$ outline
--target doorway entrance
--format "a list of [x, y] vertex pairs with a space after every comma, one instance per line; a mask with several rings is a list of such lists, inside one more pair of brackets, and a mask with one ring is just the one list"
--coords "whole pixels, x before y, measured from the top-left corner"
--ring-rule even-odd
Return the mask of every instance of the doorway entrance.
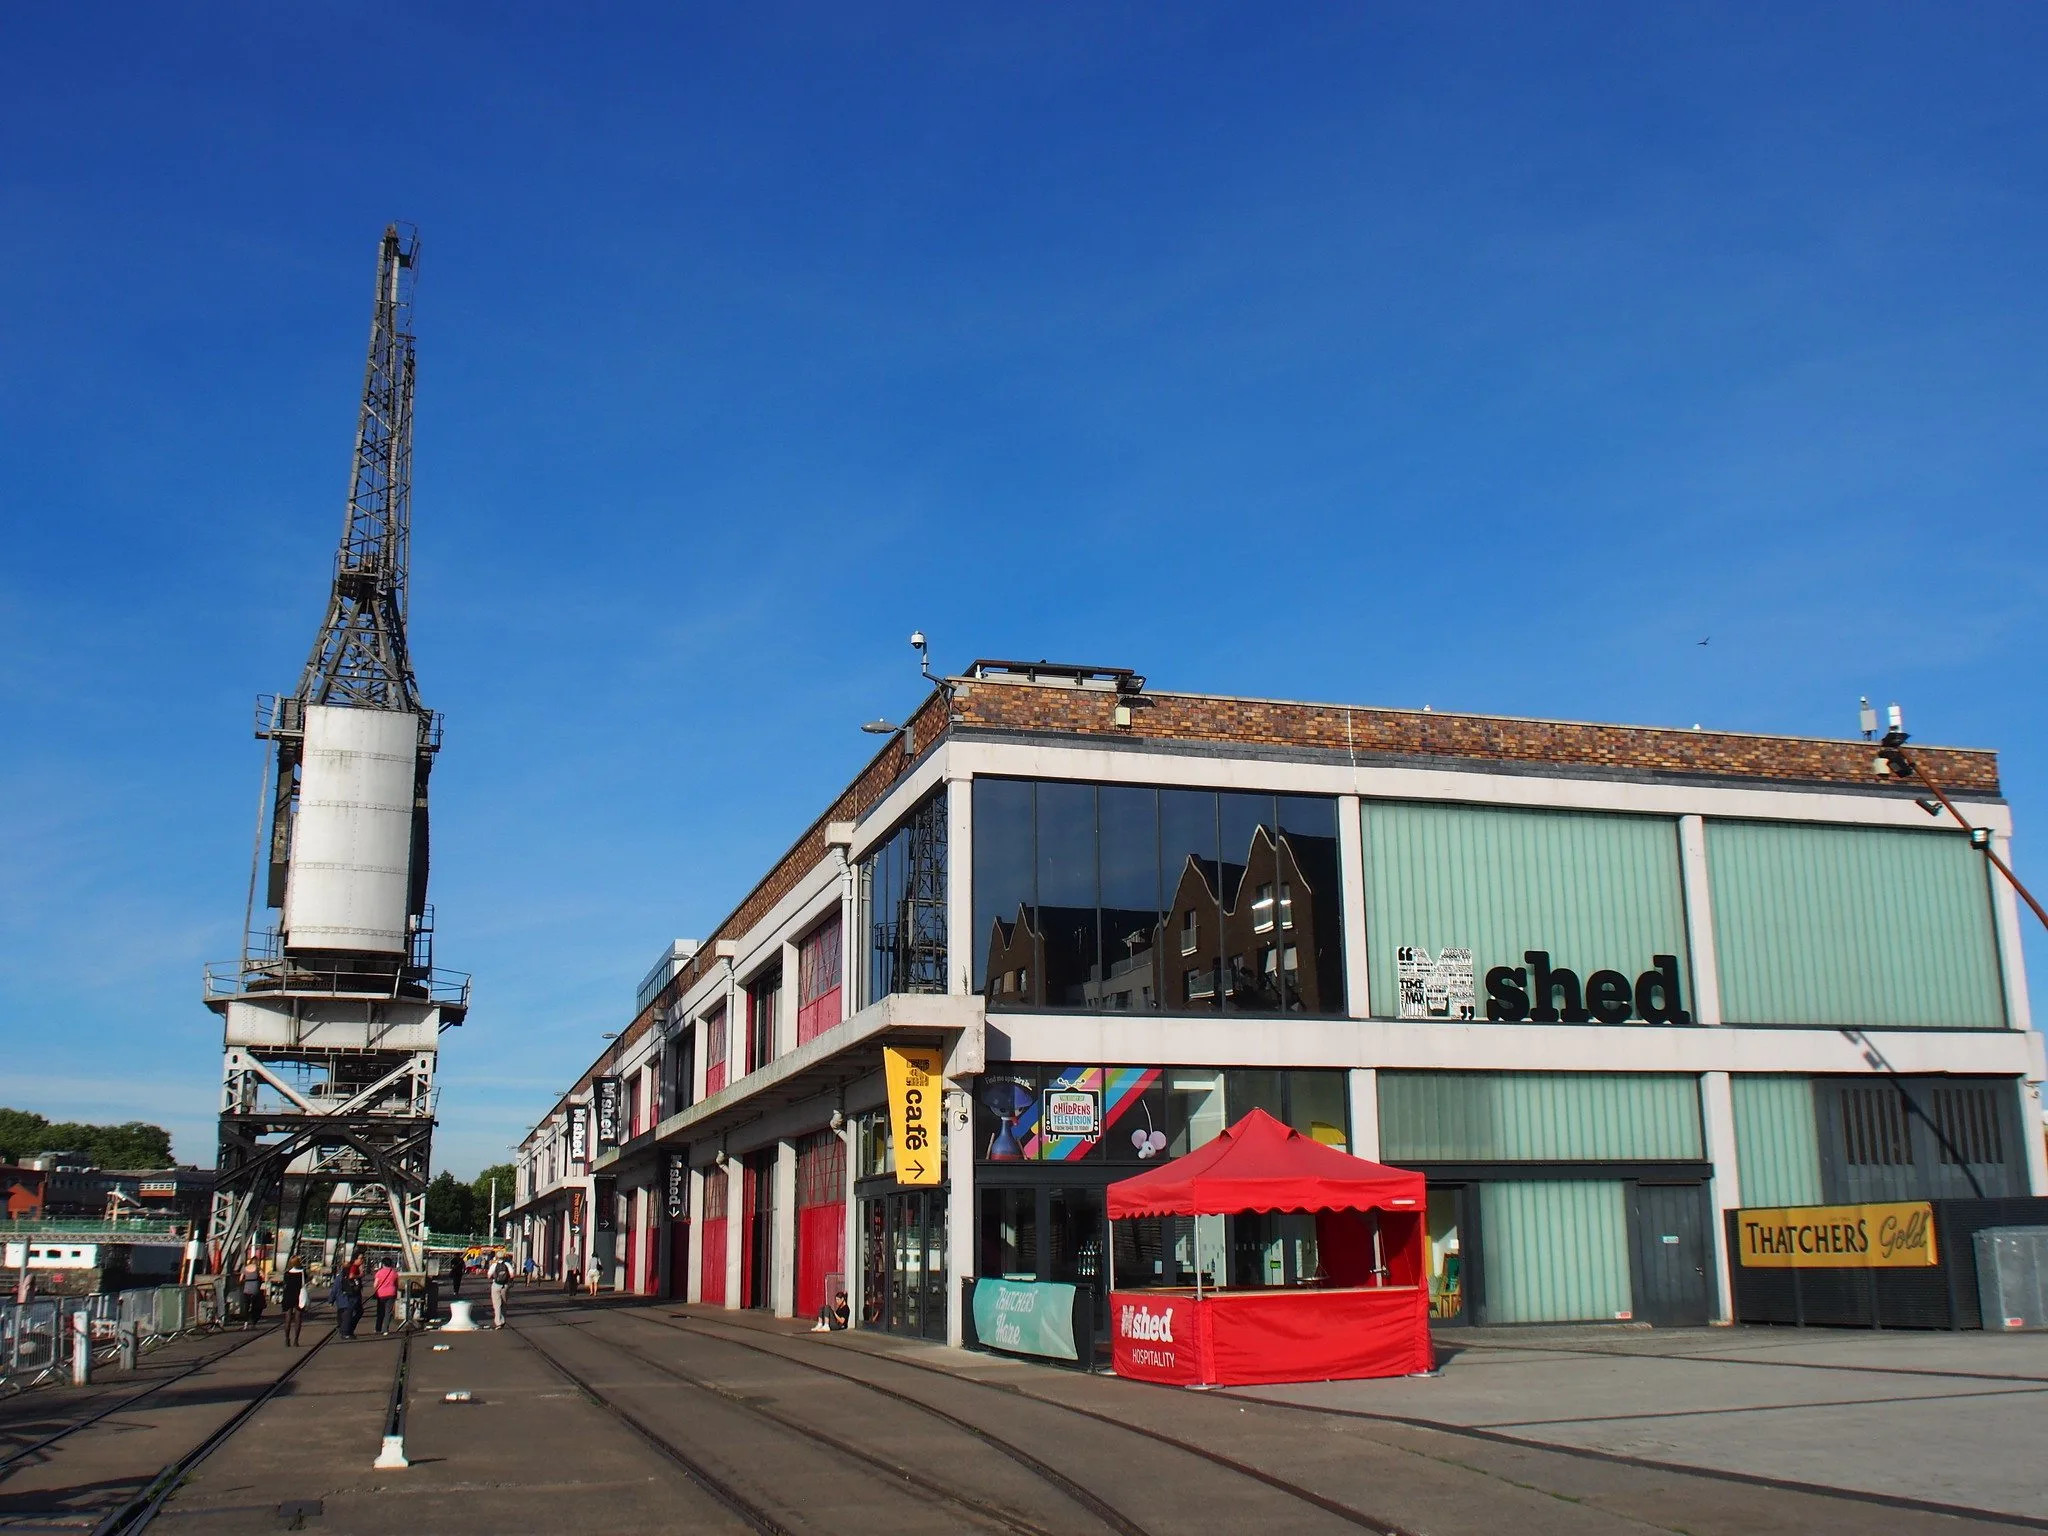
[[1659, 1184], [1640, 1182], [1635, 1185], [1631, 1214], [1635, 1251], [1636, 1316], [1657, 1326], [1701, 1326], [1711, 1321], [1714, 1303], [1709, 1275], [1713, 1259], [1707, 1236], [1706, 1188], [1701, 1183]]
[[742, 1286], [743, 1306], [750, 1309], [773, 1309], [773, 1289], [775, 1213], [774, 1208], [776, 1149], [770, 1148], [747, 1156], [744, 1167], [744, 1197], [745, 1221]]
[[944, 1342], [947, 1326], [947, 1192], [942, 1189], [893, 1191], [861, 1200], [862, 1263], [861, 1326], [912, 1337]]

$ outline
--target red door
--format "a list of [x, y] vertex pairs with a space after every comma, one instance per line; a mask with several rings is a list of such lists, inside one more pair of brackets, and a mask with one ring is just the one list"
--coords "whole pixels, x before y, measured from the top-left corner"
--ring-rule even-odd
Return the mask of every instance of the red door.
[[704, 1305], [723, 1306], [726, 1300], [727, 1202], [729, 1173], [723, 1168], [713, 1170], [705, 1175], [703, 1187], [704, 1220], [701, 1241], [701, 1264], [700, 1297]]
[[838, 1135], [826, 1129], [799, 1142], [797, 1162], [796, 1265], [794, 1307], [797, 1318], [815, 1317], [832, 1301], [831, 1288], [844, 1286], [846, 1218], [845, 1145]]

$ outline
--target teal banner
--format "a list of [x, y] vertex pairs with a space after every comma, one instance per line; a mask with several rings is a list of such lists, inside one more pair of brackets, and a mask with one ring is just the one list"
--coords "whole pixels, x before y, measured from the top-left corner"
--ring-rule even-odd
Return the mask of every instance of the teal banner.
[[1069, 1360], [1079, 1359], [1073, 1332], [1074, 1285], [1069, 1284], [983, 1279], [976, 1280], [973, 1298], [974, 1323], [980, 1343], [988, 1348]]

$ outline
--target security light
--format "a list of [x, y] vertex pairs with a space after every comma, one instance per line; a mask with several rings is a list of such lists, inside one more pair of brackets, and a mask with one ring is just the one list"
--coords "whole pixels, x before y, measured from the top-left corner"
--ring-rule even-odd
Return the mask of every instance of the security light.
[[894, 734], [900, 727], [885, 720], [878, 719], [864, 724], [859, 728], [865, 733], [876, 735], [885, 735]]

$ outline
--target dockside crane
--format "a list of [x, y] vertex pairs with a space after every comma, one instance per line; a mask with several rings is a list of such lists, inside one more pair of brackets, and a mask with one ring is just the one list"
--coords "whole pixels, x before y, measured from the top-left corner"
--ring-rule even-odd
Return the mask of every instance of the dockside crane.
[[347, 1248], [365, 1220], [388, 1219], [406, 1270], [422, 1270], [439, 1033], [467, 1016], [470, 978], [433, 967], [433, 908], [426, 902], [429, 861], [428, 780], [441, 740], [441, 717], [423, 705], [407, 641], [412, 425], [416, 365], [411, 313], [420, 252], [416, 231], [393, 224], [380, 237], [369, 347], [347, 506], [327, 610], [294, 692], [258, 698], [255, 733], [270, 746], [241, 960], [206, 968], [205, 1004], [224, 1020], [218, 1168], [208, 1239], [218, 1266], [233, 1270], [260, 1244], [269, 1211], [276, 1209], [276, 1252], [287, 1254], [316, 1203], [326, 1215], [328, 1258]]

